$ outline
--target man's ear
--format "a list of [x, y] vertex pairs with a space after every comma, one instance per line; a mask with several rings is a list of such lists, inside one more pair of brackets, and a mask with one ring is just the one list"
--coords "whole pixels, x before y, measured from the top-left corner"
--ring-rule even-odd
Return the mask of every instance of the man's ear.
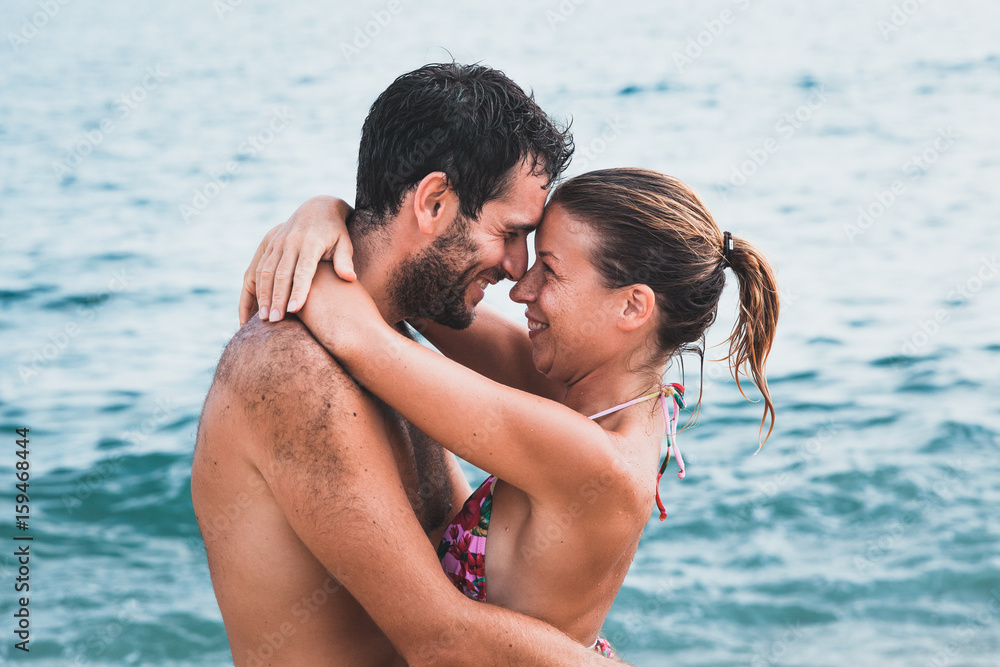
[[621, 303], [618, 318], [618, 328], [623, 331], [630, 331], [640, 328], [654, 315], [656, 303], [655, 294], [649, 286], [644, 284], [636, 284], [621, 289]]
[[447, 175], [443, 172], [432, 172], [424, 177], [416, 187], [413, 200], [414, 213], [419, 231], [423, 234], [430, 236], [437, 236], [444, 232], [454, 219], [458, 212], [458, 197], [449, 184]]

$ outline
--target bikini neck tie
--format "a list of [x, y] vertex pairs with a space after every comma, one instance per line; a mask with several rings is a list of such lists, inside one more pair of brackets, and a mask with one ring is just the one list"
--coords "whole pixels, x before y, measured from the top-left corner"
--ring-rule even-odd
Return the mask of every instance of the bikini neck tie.
[[[663, 384], [658, 391], [632, 400], [590, 416], [592, 420], [596, 419], [648, 400], [659, 398], [663, 412], [665, 423], [665, 434], [667, 441], [667, 454], [658, 471], [656, 489], [656, 503], [660, 513], [660, 520], [665, 521], [667, 513], [661, 499], [659, 488], [660, 482], [672, 456], [677, 460], [678, 468], [678, 478], [682, 480], [685, 476], [685, 469], [682, 456], [676, 442], [677, 420], [680, 410], [685, 407], [683, 396], [684, 390], [683, 385], [677, 383]], [[672, 399], [668, 405], [667, 399], [668, 395]]]

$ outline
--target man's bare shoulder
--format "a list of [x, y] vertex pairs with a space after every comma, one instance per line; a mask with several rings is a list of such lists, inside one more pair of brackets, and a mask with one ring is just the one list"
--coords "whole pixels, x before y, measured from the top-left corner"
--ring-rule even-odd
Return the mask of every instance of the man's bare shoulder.
[[287, 371], [306, 372], [312, 375], [321, 370], [323, 375], [330, 375], [332, 381], [344, 381], [357, 386], [344, 369], [326, 351], [299, 320], [291, 317], [279, 322], [264, 322], [255, 317], [241, 327], [232, 338], [223, 353], [215, 373], [215, 382], [234, 384], [271, 375], [284, 379], [294, 379], [296, 375]]
[[225, 348], [216, 370], [215, 382], [233, 389], [247, 389], [251, 386], [272, 385], [276, 388], [297, 385], [309, 386], [318, 380], [324, 389], [357, 390], [357, 384], [325, 349], [321, 346], [300, 321], [291, 317], [280, 322], [270, 323], [253, 318], [236, 333]]
[[330, 449], [333, 443], [359, 428], [372, 409], [371, 399], [299, 321], [292, 319], [276, 323], [262, 322], [254, 318], [236, 333], [222, 354], [210, 394], [221, 393], [241, 409], [248, 431], [258, 435], [270, 451], [268, 458], [295, 455], [310, 444]]

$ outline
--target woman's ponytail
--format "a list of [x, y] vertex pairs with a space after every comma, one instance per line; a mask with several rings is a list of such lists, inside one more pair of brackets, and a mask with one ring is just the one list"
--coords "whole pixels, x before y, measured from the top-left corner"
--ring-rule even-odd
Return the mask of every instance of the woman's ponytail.
[[[741, 393], [746, 397], [740, 384], [740, 375], [750, 378], [762, 395], [765, 403], [759, 434], [759, 446], [769, 438], [774, 426], [775, 410], [768, 390], [765, 365], [775, 334], [779, 312], [779, 297], [773, 269], [758, 248], [747, 241], [733, 237], [726, 232], [723, 243], [724, 256], [739, 282], [739, 316], [731, 334], [727, 340], [729, 347], [728, 361], [730, 369]], [[763, 435], [763, 427], [769, 414], [771, 423], [767, 435]]]

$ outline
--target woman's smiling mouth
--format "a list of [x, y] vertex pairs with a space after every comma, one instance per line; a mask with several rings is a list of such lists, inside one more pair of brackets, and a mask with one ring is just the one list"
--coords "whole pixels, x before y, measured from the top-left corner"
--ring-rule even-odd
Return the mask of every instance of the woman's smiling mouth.
[[527, 319], [527, 323], [529, 332], [529, 337], [536, 335], [545, 329], [549, 328], [549, 324], [533, 319], [526, 310], [525, 315]]

